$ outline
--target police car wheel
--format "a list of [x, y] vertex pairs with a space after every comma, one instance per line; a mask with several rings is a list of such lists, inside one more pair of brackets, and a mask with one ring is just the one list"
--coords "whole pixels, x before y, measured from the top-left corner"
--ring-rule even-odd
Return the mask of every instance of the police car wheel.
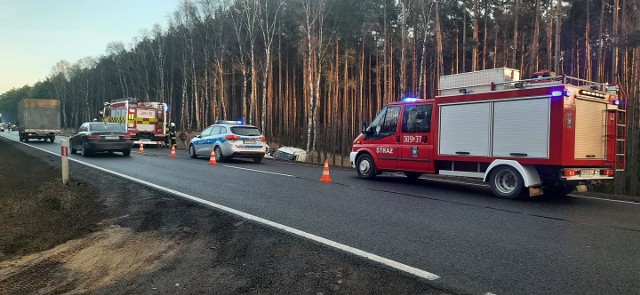
[[377, 172], [376, 168], [375, 163], [372, 158], [369, 154], [364, 154], [359, 157], [358, 157], [356, 165], [358, 176], [365, 179], [372, 179], [376, 176]]
[[215, 158], [217, 162], [222, 162], [224, 159], [224, 155], [223, 155], [221, 150], [219, 146], [216, 146], [214, 149]]
[[189, 148], [189, 154], [191, 158], [196, 158], [197, 156], [195, 151], [195, 147], [192, 145], [190, 145]]

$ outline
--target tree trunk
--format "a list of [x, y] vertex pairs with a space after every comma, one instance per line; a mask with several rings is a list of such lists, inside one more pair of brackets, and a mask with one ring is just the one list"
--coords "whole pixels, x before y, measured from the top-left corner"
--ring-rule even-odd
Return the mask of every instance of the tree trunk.
[[591, 55], [590, 36], [590, 5], [588, 0], [585, 3], [586, 14], [585, 35], [585, 63], [586, 61], [585, 70], [585, 74], [584, 78], [589, 81], [593, 80], [592, 79], [592, 59]]
[[436, 65], [436, 76], [438, 78], [444, 74], [443, 44], [441, 27], [440, 23], [440, 19], [439, 4], [440, 0], [435, 0], [436, 25], [436, 44], [437, 42], [436, 49], [437, 50], [436, 57], [437, 60]]
[[530, 47], [529, 64], [529, 73], [535, 72], [538, 68], [538, 48], [539, 44], [540, 24], [539, 25], [540, 19], [540, 0], [536, 0], [535, 12], [534, 29]]
[[472, 71], [476, 71], [478, 68], [478, 58], [479, 36], [479, 32], [478, 15], [479, 11], [478, 6], [478, 0], [474, 0], [473, 5], [473, 11], [474, 15], [473, 20], [473, 37], [472, 60]]
[[562, 0], [557, 0], [556, 13], [556, 20], [555, 41], [554, 63], [554, 70], [559, 72], [557, 73], [561, 73], [559, 65], [560, 53], [560, 33], [561, 25], [560, 18], [561, 8], [561, 4]]
[[513, 53], [511, 61], [511, 67], [516, 67], [517, 63], [516, 63], [518, 44], [518, 35], [519, 29], [518, 25], [519, 19], [520, 0], [515, 0], [514, 11], [514, 21], [513, 42]]

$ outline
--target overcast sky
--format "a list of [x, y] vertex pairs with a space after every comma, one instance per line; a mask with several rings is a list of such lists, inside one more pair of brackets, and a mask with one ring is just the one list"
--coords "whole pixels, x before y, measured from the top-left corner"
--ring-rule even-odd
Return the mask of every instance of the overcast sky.
[[151, 29], [156, 22], [166, 29], [168, 16], [179, 6], [180, 0], [0, 0], [0, 94], [11, 89], [33, 84], [39, 80], [44, 80], [51, 72], [52, 67], [59, 61], [63, 59], [73, 63], [84, 57], [97, 57], [105, 55], [107, 43], [114, 41], [122, 41], [128, 49], [133, 38], [140, 35], [142, 29]]

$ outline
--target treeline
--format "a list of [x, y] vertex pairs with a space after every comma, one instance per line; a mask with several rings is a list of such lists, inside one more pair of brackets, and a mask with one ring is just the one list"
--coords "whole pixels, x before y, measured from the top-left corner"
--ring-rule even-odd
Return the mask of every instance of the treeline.
[[24, 97], [58, 97], [63, 103], [63, 126], [74, 127], [96, 116], [104, 101], [127, 97], [166, 102], [171, 106], [171, 118], [183, 130], [199, 130], [218, 119], [242, 119], [261, 128], [273, 146], [287, 145], [305, 148], [318, 160], [329, 158], [335, 163], [346, 164], [351, 142], [360, 129], [360, 122], [368, 122], [385, 103], [408, 96], [425, 98], [435, 96], [439, 75], [506, 66], [519, 69], [525, 78], [538, 69], [549, 68], [559, 73], [601, 82], [620, 82], [628, 95], [628, 163], [624, 181], [616, 186], [627, 193], [638, 194], [640, 187], [637, 175], [639, 155], [638, 142], [640, 113], [636, 99], [640, 91], [640, 0], [271, 0], [199, 0], [182, 2], [164, 26], [156, 25], [127, 44], [116, 42], [109, 44], [104, 56], [84, 58], [72, 65], [64, 60], [54, 66], [50, 75], [35, 85], [12, 90], [0, 96], [0, 113], [15, 113], [15, 102]]

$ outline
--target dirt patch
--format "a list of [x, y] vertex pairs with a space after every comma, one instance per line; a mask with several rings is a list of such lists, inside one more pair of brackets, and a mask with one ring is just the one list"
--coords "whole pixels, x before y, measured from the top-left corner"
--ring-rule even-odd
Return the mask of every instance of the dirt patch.
[[63, 187], [57, 173], [58, 158], [0, 139], [0, 226], [0, 294], [132, 294], [351, 294], [450, 294], [456, 290], [441, 290], [428, 282], [315, 243], [138, 185], [71, 162], [73, 174], [71, 184]]

